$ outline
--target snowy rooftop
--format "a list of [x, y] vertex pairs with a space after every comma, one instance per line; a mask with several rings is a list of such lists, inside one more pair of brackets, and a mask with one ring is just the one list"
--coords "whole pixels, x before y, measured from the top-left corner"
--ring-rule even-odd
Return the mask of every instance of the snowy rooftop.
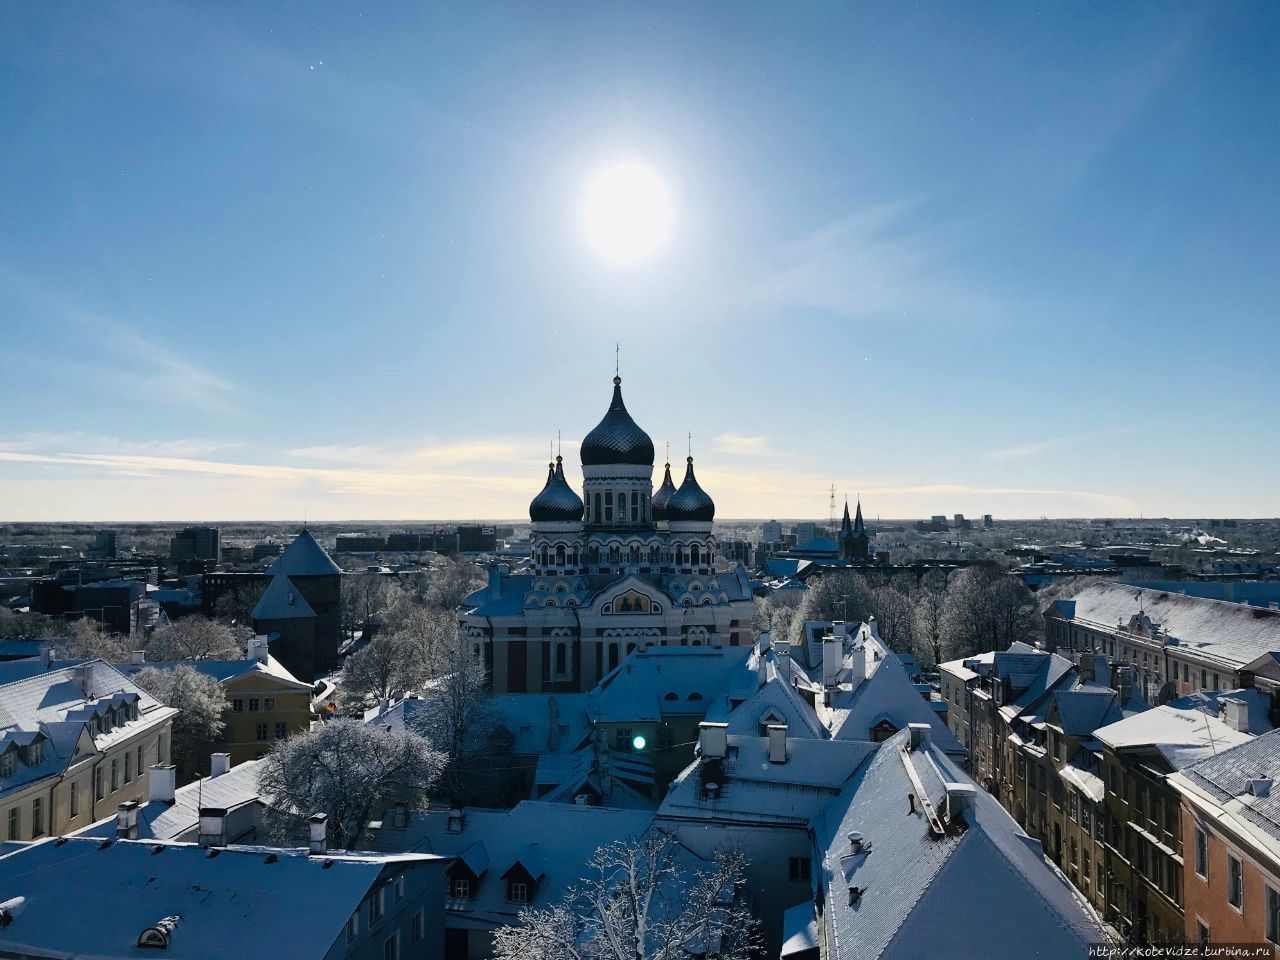
[[280, 555], [269, 568], [268, 572], [275, 574], [282, 573], [288, 577], [295, 577], [341, 575], [341, 569], [315, 539], [309, 531], [304, 530]]
[[281, 620], [316, 617], [314, 610], [292, 582], [287, 575], [277, 573], [273, 578], [252, 612], [251, 617], [255, 620]]
[[1251, 739], [1249, 734], [1238, 732], [1220, 720], [1199, 710], [1179, 709], [1166, 704], [1134, 715], [1094, 731], [1096, 739], [1113, 749], [1154, 747], [1177, 769]]
[[1280, 730], [1276, 730], [1234, 746], [1199, 762], [1182, 771], [1182, 777], [1232, 813], [1275, 841], [1280, 841], [1280, 791], [1273, 789], [1265, 796], [1254, 796], [1249, 789], [1249, 780], [1266, 777], [1274, 781], [1280, 780]]
[[127, 676], [133, 676], [143, 669], [150, 667], [161, 669], [174, 669], [179, 666], [188, 666], [222, 684], [249, 674], [255, 674], [273, 679], [287, 685], [295, 685], [300, 690], [310, 690], [311, 686], [297, 679], [276, 659], [269, 656], [265, 662], [250, 658], [226, 660], [158, 661], [139, 664], [128, 663], [115, 665], [118, 670]]
[[624, 659], [617, 669], [605, 676], [591, 693], [587, 712], [594, 722], [658, 722], [662, 717], [677, 714], [704, 714], [720, 699], [735, 695], [744, 698], [756, 689], [757, 676], [748, 663], [752, 647], [655, 647], [638, 649]]
[[449, 810], [414, 812], [403, 830], [385, 825], [373, 843], [377, 850], [423, 852], [462, 858], [485, 867], [471, 900], [447, 900], [447, 909], [489, 926], [512, 922], [520, 906], [507, 900], [506, 889], [500, 878], [519, 860], [529, 869], [529, 860], [536, 857], [543, 875], [532, 893], [531, 906], [544, 908], [560, 900], [566, 890], [586, 875], [585, 862], [597, 848], [613, 841], [644, 836], [653, 821], [652, 812], [553, 803], [525, 800], [510, 810], [465, 809], [461, 828], [451, 833]]
[[1238, 668], [1269, 652], [1280, 650], [1280, 611], [1253, 607], [1245, 604], [1207, 599], [1107, 582], [1087, 587], [1070, 600], [1058, 601], [1056, 606], [1061, 616], [1097, 625], [1105, 630], [1114, 630], [1118, 624], [1129, 624], [1139, 610], [1168, 637], [1166, 643], [1171, 650], [1182, 649], [1207, 659]]
[[1241, 700], [1245, 702], [1247, 711], [1249, 732], [1257, 736], [1274, 728], [1269, 716], [1270, 706], [1270, 697], [1253, 687], [1227, 691], [1201, 691], [1170, 701], [1169, 706], [1181, 709], [1199, 710], [1215, 717], [1223, 718], [1223, 700]]
[[[1084, 955], [1086, 944], [1106, 941], [1095, 916], [1062, 875], [989, 794], [974, 785], [942, 752], [931, 746], [907, 752], [908, 734], [905, 730], [882, 745], [829, 808], [816, 830], [822, 856], [818, 879], [825, 892], [824, 932], [830, 960], [920, 957], [920, 945], [927, 942], [932, 956], [1077, 958]], [[962, 825], [938, 837], [921, 809], [926, 797], [938, 811], [946, 809], [946, 783], [973, 786], [972, 803]], [[862, 853], [852, 854], [849, 833], [862, 833]], [[990, 905], [1000, 903], [1000, 923], [990, 922]], [[907, 795], [917, 796], [914, 813], [908, 811]]]
[[367, 855], [311, 857], [301, 850], [224, 847], [215, 855], [198, 845], [141, 841], [106, 841], [88, 838], [51, 838], [13, 849], [0, 856], [0, 889], [6, 898], [24, 897], [23, 907], [12, 922], [0, 929], [0, 950], [46, 957], [126, 958], [145, 954], [136, 946], [143, 931], [166, 918], [177, 917], [167, 953], [192, 960], [244, 960], [247, 941], [256, 955], [325, 958], [370, 889], [393, 869], [440, 863], [438, 857], [378, 858]]

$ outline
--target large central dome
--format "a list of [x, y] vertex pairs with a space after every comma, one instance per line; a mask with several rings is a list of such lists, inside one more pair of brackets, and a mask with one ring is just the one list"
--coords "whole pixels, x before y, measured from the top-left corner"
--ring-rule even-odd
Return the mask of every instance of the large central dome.
[[653, 466], [654, 450], [650, 436], [636, 424], [627, 411], [622, 398], [620, 377], [615, 377], [613, 397], [609, 409], [602, 420], [584, 439], [580, 448], [581, 462], [584, 466], [620, 464]]

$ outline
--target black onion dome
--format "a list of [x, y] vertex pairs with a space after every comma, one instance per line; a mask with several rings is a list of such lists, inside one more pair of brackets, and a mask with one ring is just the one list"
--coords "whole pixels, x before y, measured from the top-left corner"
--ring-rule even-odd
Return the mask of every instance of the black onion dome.
[[584, 512], [584, 503], [568, 484], [564, 475], [561, 458], [557, 456], [555, 464], [550, 464], [547, 482], [543, 489], [532, 501], [529, 508], [530, 519], [535, 522], [556, 521], [576, 522], [581, 520]]
[[715, 508], [713, 500], [699, 485], [695, 477], [693, 467], [693, 457], [688, 457], [686, 474], [680, 487], [668, 500], [666, 506], [666, 520], [674, 522], [684, 521], [699, 522], [710, 522], [714, 520]]
[[615, 377], [613, 397], [609, 408], [603, 419], [584, 439], [580, 448], [581, 463], [585, 466], [592, 465], [623, 464], [652, 466], [654, 459], [654, 449], [650, 436], [636, 424], [627, 411], [622, 398], [620, 377]]
[[653, 521], [660, 521], [668, 519], [667, 505], [676, 490], [671, 478], [670, 466], [668, 462], [665, 466], [665, 473], [662, 483], [651, 499]]

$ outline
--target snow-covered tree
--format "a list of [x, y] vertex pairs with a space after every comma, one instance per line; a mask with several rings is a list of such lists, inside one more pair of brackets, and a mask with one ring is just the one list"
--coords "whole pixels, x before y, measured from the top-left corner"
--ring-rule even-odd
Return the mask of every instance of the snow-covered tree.
[[153, 660], [199, 660], [234, 659], [243, 657], [249, 631], [243, 628], [234, 629], [227, 624], [198, 615], [184, 618], [170, 625], [157, 630], [152, 634], [146, 646], [147, 658]]
[[417, 691], [427, 679], [426, 664], [412, 638], [398, 631], [376, 635], [369, 643], [345, 660], [339, 684], [344, 702], [351, 706], [365, 705], [369, 702]]
[[173, 721], [171, 746], [175, 764], [182, 781], [190, 780], [202, 769], [203, 759], [224, 729], [223, 712], [227, 703], [223, 689], [215, 679], [187, 665], [179, 665], [173, 668], [147, 667], [138, 672], [134, 679], [137, 684], [161, 702], [180, 711]]
[[435, 568], [426, 580], [423, 598], [425, 605], [433, 609], [453, 612], [465, 596], [484, 583], [484, 575], [478, 566], [469, 560], [459, 557], [451, 557]]
[[130, 644], [127, 638], [106, 629], [97, 621], [84, 616], [70, 625], [66, 642], [65, 655], [71, 658], [82, 659], [100, 658], [109, 662], [122, 662], [129, 659], [131, 652]]
[[917, 644], [917, 658], [924, 666], [935, 666], [943, 661], [942, 643], [943, 639], [943, 614], [947, 593], [947, 574], [938, 568], [925, 573], [912, 593], [915, 624], [914, 632]]
[[640, 840], [620, 840], [599, 848], [587, 863], [587, 876], [558, 904], [546, 909], [521, 909], [518, 924], [501, 927], [495, 933], [494, 954], [500, 960], [747, 960], [758, 943], [758, 922], [741, 897], [746, 863], [739, 852], [718, 852], [711, 869], [688, 869], [676, 861], [677, 846], [671, 837], [655, 830]]
[[791, 641], [796, 644], [803, 643], [803, 625], [805, 620], [843, 620], [855, 623], [864, 621], [875, 612], [874, 593], [864, 577], [857, 573], [849, 572], [836, 572], [812, 579], [791, 624]]
[[264, 761], [258, 787], [269, 800], [268, 827], [281, 840], [296, 836], [309, 815], [326, 813], [330, 843], [340, 849], [355, 849], [369, 820], [392, 803], [403, 800], [410, 802], [434, 784], [444, 764], [444, 756], [423, 738], [411, 733], [393, 732], [355, 720], [339, 719], [330, 721], [318, 729], [277, 743]]

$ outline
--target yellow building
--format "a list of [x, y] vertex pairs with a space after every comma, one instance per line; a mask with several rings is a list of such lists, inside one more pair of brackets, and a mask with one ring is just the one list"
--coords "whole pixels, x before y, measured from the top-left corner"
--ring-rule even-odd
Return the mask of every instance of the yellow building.
[[[227, 704], [223, 714], [224, 726], [221, 740], [209, 745], [207, 753], [227, 752], [233, 765], [264, 756], [275, 742], [311, 728], [311, 687], [293, 676], [280, 662], [268, 653], [266, 637], [258, 636], [250, 641], [248, 658], [232, 660], [187, 661], [183, 663], [218, 681], [225, 693]], [[136, 662], [122, 668], [131, 673], [147, 667], [172, 668], [181, 664], [174, 662], [144, 663]], [[210, 761], [208, 754], [199, 761], [200, 772], [208, 774]]]
[[169, 763], [172, 719], [179, 712], [158, 702], [117, 669], [99, 659], [43, 672], [0, 685], [0, 839], [21, 840], [69, 833], [100, 820], [128, 800], [145, 800], [149, 794], [148, 767]]

